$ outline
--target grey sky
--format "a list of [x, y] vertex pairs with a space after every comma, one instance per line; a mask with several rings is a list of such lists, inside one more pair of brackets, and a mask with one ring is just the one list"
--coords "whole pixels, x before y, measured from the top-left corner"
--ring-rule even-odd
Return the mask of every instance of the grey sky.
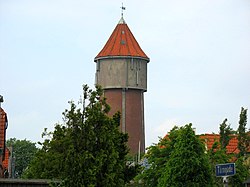
[[[221, 122], [226, 118], [234, 129], [237, 129], [240, 107], [250, 108], [250, 0], [191, 0], [187, 1], [181, 0], [172, 1], [168, 0], [147, 0], [143, 1], [135, 0], [123, 1], [125, 7], [124, 18], [144, 52], [149, 56], [151, 61], [148, 65], [148, 91], [145, 95], [146, 144], [150, 145], [158, 140], [158, 136], [163, 136], [175, 125], [182, 125], [192, 122], [198, 133], [217, 133]], [[41, 140], [41, 134], [45, 126], [52, 130], [55, 123], [62, 121], [62, 112], [69, 106], [67, 101], [72, 100], [77, 102], [81, 93], [81, 85], [85, 83], [93, 87], [95, 74], [95, 64], [93, 59], [103, 47], [119, 20], [121, 11], [121, 2], [113, 0], [102, 1], [98, 0], [89, 1], [85, 0], [0, 0], [0, 93], [6, 99], [2, 106], [8, 114], [9, 120], [8, 137], [25, 138], [35, 141]]]

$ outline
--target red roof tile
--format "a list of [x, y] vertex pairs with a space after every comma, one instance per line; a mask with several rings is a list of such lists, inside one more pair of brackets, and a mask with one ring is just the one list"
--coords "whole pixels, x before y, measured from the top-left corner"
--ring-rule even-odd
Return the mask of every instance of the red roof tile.
[[6, 136], [6, 129], [7, 115], [5, 111], [1, 108], [0, 109], [0, 147], [1, 149], [5, 149], [4, 152], [5, 156], [3, 161], [3, 155], [0, 155], [0, 165], [3, 165], [4, 168], [8, 168], [9, 151], [5, 146]]
[[10, 153], [8, 148], [6, 148], [5, 153], [5, 159], [3, 160], [3, 164], [4, 168], [8, 169], [9, 163], [9, 161]]
[[[214, 143], [215, 142], [219, 142], [220, 136], [219, 134], [207, 134], [203, 135], [198, 136], [205, 141], [204, 142], [208, 150], [210, 150], [212, 147]], [[239, 152], [238, 147], [237, 149], [238, 142], [237, 135], [230, 135], [231, 138], [227, 146], [226, 145], [227, 153], [229, 154], [234, 153], [238, 154]]]
[[140, 47], [138, 43], [130, 30], [128, 26], [125, 22], [123, 18], [121, 18], [121, 19], [114, 30], [107, 42], [103, 48], [95, 58], [95, 61], [102, 58], [109, 57], [125, 56], [138, 57], [144, 58], [148, 60], [149, 62], [149, 58], [147, 56]]
[[7, 115], [3, 109], [1, 107], [0, 110], [0, 148], [3, 148], [5, 143], [5, 137], [6, 123]]
[[[212, 147], [215, 142], [219, 142], [220, 136], [219, 134], [205, 134], [201, 135], [198, 135], [200, 139], [204, 140], [204, 144], [205, 144], [207, 150], [213, 149], [212, 148]], [[231, 138], [227, 146], [226, 145], [227, 153], [229, 154], [233, 154], [231, 153], [238, 154], [239, 152], [239, 150], [237, 146], [238, 146], [238, 142], [237, 135], [230, 135]], [[166, 134], [164, 138], [168, 138], [168, 133], [167, 135]], [[250, 152], [250, 149], [247, 151]]]

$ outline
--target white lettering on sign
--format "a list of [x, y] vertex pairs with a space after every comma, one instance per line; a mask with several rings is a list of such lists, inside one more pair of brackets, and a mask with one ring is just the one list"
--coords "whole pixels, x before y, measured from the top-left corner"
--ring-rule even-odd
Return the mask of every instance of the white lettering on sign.
[[225, 164], [220, 164], [216, 165], [216, 176], [221, 176], [219, 177], [224, 176], [230, 176], [235, 174], [235, 163], [229, 163]]
[[231, 166], [227, 167], [228, 168], [224, 167], [226, 168], [220, 167], [219, 168], [219, 173], [228, 173], [233, 172], [233, 167]]

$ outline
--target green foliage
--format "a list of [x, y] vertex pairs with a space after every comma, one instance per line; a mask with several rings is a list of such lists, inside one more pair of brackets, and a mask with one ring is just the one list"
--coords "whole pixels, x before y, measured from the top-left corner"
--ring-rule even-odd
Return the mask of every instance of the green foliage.
[[212, 177], [211, 176], [211, 171], [208, 159], [205, 153], [204, 144], [200, 140], [195, 134], [192, 128], [192, 124], [183, 126], [179, 130], [178, 135], [176, 139], [176, 142], [168, 160], [165, 167], [165, 171], [160, 179], [158, 186], [190, 186], [211, 186]]
[[149, 147], [146, 155], [145, 156], [146, 161], [147, 159], [148, 164], [147, 168], [145, 168], [141, 174], [137, 176], [136, 180], [138, 181], [143, 180], [144, 185], [150, 187], [154, 187], [158, 185], [159, 180], [164, 172], [165, 168], [165, 165], [167, 162], [171, 152], [174, 148], [174, 145], [176, 141], [176, 138], [179, 132], [177, 127], [174, 127], [170, 132], [168, 136], [160, 140], [158, 144], [155, 144]]
[[209, 151], [208, 149], [207, 156], [208, 154], [210, 164], [213, 171], [212, 170], [213, 183], [214, 181], [213, 186], [219, 186], [217, 187], [223, 186], [223, 183], [221, 177], [216, 177], [215, 168], [217, 164], [229, 163], [231, 156], [226, 153], [226, 149], [221, 149], [220, 143], [216, 141], [213, 145], [211, 149]]
[[232, 133], [232, 127], [231, 129], [230, 125], [225, 124], [227, 123], [227, 119], [225, 119], [221, 125], [220, 123], [220, 141], [221, 147], [222, 149], [226, 149], [226, 147], [228, 144], [230, 140], [230, 136]]
[[141, 170], [141, 165], [139, 165], [139, 164], [135, 162], [130, 162], [128, 160], [125, 168], [125, 180], [128, 186], [129, 182], [133, 180], [139, 173]]
[[151, 146], [145, 156], [147, 159], [149, 164], [149, 168], [145, 168], [141, 174], [137, 178], [137, 180], [142, 180], [144, 185], [149, 187], [162, 186], [210, 186], [212, 179], [211, 175], [211, 171], [208, 159], [205, 153], [204, 145], [197, 136], [196, 137], [191, 124], [190, 124], [180, 128], [175, 127], [171, 130], [168, 136], [160, 140], [159, 144]]
[[240, 118], [238, 133], [238, 137], [239, 143], [238, 147], [240, 151], [239, 155], [235, 154], [228, 154], [226, 148], [230, 140], [230, 136], [235, 133], [227, 123], [227, 119], [224, 120], [222, 124], [220, 124], [220, 140], [215, 142], [210, 150], [205, 150], [203, 142], [195, 135], [190, 124], [180, 128], [175, 127], [170, 131], [169, 135], [160, 140], [158, 144], [153, 145], [148, 148], [148, 152], [145, 156], [148, 162], [148, 166], [144, 168], [140, 174], [136, 177], [137, 183], [130, 186], [148, 186], [146, 187], [165, 186], [223, 186], [223, 182], [221, 177], [216, 177], [215, 172], [215, 166], [218, 164], [223, 164], [236, 161], [236, 175], [228, 178], [231, 186], [242, 186], [242, 182], [250, 176], [250, 158], [248, 153], [250, 140], [249, 137], [249, 133], [246, 128], [247, 118], [246, 114], [247, 110], [242, 108]]
[[44, 129], [43, 136], [50, 137], [48, 136], [53, 136], [54, 137], [50, 140], [51, 139], [45, 139], [43, 143], [39, 143], [42, 147], [42, 148], [38, 150], [34, 158], [31, 162], [28, 168], [25, 172], [23, 176], [24, 178], [43, 179], [60, 179], [63, 171], [63, 164], [64, 156], [63, 154], [66, 149], [66, 140], [62, 139], [66, 136], [60, 138], [60, 134], [62, 135], [66, 132], [66, 128], [61, 127], [59, 124], [57, 124], [53, 133], [48, 133], [46, 128], [45, 131]]
[[11, 138], [7, 140], [7, 147], [12, 148], [12, 157], [15, 161], [15, 170], [14, 175], [15, 178], [19, 178], [21, 177], [24, 170], [26, 169], [30, 162], [33, 158], [37, 150], [35, 143], [33, 143], [30, 141], [25, 139], [23, 140], [18, 140], [15, 138]]
[[230, 157], [227, 153], [226, 147], [228, 144], [230, 140], [230, 136], [232, 132], [232, 130], [230, 127], [230, 125], [227, 125], [227, 119], [225, 119], [219, 127], [219, 131], [220, 137], [219, 142], [216, 140], [212, 146], [212, 148], [211, 149], [207, 151], [207, 156], [208, 154], [210, 164], [213, 171], [212, 173], [213, 181], [213, 186], [217, 186], [218, 187], [223, 186], [223, 182], [221, 177], [217, 177], [215, 172], [215, 168], [217, 164], [229, 163], [230, 161], [231, 155]]
[[233, 176], [229, 178], [229, 183], [233, 186], [244, 186], [243, 183], [247, 178], [249, 175], [246, 165], [245, 166], [243, 157], [239, 157], [235, 163], [236, 170], [236, 174]]
[[249, 154], [248, 156], [247, 153], [250, 147], [249, 148], [250, 142], [250, 136], [248, 131], [247, 133], [247, 127], [246, 129], [247, 121], [247, 109], [244, 109], [243, 107], [241, 108], [238, 130], [237, 128], [238, 140], [238, 145], [239, 153], [237, 156], [236, 154], [237, 160], [235, 164], [236, 164], [236, 174], [232, 177], [230, 179], [230, 183], [234, 186], [242, 186], [243, 181], [245, 181], [250, 175], [250, 170], [248, 169], [249, 165], [248, 167]]
[[[227, 154], [226, 151], [226, 147], [228, 144], [230, 140], [230, 135], [234, 133], [233, 132], [229, 125], [226, 124], [227, 120], [226, 118], [220, 126], [220, 145], [219, 142], [215, 142], [212, 148], [208, 152], [209, 159], [212, 167], [215, 168], [216, 164], [220, 164], [229, 163], [235, 161], [236, 173], [234, 176], [229, 177], [229, 183], [233, 186], [242, 186], [243, 181], [246, 180], [250, 173], [249, 172], [247, 166], [247, 151], [249, 147], [249, 141], [250, 141], [248, 133], [246, 132], [247, 116], [247, 110], [243, 108], [241, 110], [238, 131], [237, 129], [238, 139], [238, 149], [240, 150], [239, 154]], [[216, 186], [221, 186], [223, 185], [221, 177], [216, 177], [214, 173], [213, 175], [214, 181], [215, 181], [213, 185]]]
[[56, 124], [54, 132], [49, 133], [45, 132], [42, 134], [49, 138], [42, 143], [42, 149], [39, 150], [26, 173], [26, 178], [46, 178], [51, 179], [55, 178], [63, 180], [62, 186], [124, 186], [125, 182], [125, 178], [126, 156], [128, 152], [126, 144], [128, 139], [128, 135], [119, 132], [118, 128], [120, 121], [120, 113], [117, 113], [111, 118], [106, 115], [110, 109], [102, 95], [102, 89], [97, 86], [95, 91], [90, 90], [87, 86], [84, 86], [84, 98], [83, 103], [88, 100], [88, 105], [81, 110], [71, 101], [71, 108], [63, 113], [64, 119], [64, 124]]
[[238, 149], [240, 150], [239, 157], [244, 156], [247, 154], [247, 151], [250, 147], [250, 132], [247, 132], [247, 127], [246, 129], [247, 121], [247, 109], [244, 109], [242, 106], [241, 110], [239, 124], [237, 132], [238, 132]]

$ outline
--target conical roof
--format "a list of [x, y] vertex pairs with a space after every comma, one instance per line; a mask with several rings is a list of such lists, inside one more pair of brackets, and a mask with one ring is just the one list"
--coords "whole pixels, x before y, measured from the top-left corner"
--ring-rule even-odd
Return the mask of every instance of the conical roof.
[[99, 59], [110, 57], [136, 57], [143, 58], [149, 61], [149, 59], [147, 56], [143, 51], [136, 40], [129, 28], [122, 17], [118, 23], [110, 37], [107, 42], [103, 48], [95, 58], [95, 62]]

